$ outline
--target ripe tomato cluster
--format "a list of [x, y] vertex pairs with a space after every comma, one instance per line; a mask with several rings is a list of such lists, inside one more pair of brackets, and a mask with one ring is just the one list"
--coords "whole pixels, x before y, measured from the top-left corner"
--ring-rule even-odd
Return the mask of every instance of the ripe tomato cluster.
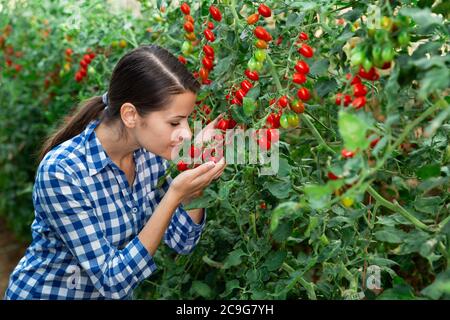
[[335, 104], [339, 106], [344, 105], [345, 108], [350, 104], [357, 110], [365, 106], [366, 102], [366, 95], [368, 91], [366, 86], [363, 84], [361, 79], [359, 75], [352, 76], [349, 72], [346, 76], [347, 80], [350, 81], [352, 88], [352, 95], [349, 94], [337, 93], [335, 100]]
[[[79, 64], [79, 69], [76, 73], [75, 75], [75, 79], [77, 82], [81, 82], [87, 75], [87, 70], [89, 66], [89, 65], [95, 57], [97, 55], [93, 52], [88, 51], [83, 57]], [[67, 54], [67, 49], [66, 51], [66, 56]]]
[[[284, 111], [280, 117], [279, 122], [281, 127], [286, 128], [293, 127], [297, 127], [299, 123], [299, 119], [298, 115], [305, 111], [304, 101], [308, 101], [311, 97], [309, 89], [303, 86], [302, 86], [296, 91], [297, 98], [293, 99], [289, 102], [289, 98], [285, 96], [280, 97], [278, 101], [278, 106], [282, 109], [289, 105], [291, 111]], [[308, 63], [302, 59], [297, 61], [296, 65], [294, 67], [294, 72], [292, 76], [292, 82], [298, 85], [302, 85], [307, 82], [307, 76], [310, 71]], [[313, 57], [314, 53], [313, 49], [306, 42], [309, 38], [308, 34], [304, 32], [301, 32], [298, 37], [296, 43], [299, 47], [298, 52], [306, 59]], [[272, 114], [271, 121], [275, 120]]]
[[17, 73], [21, 71], [23, 67], [22, 65], [18, 63], [14, 63], [15, 58], [20, 58], [24, 55], [22, 51], [15, 51], [12, 45], [6, 45], [6, 42], [13, 29], [11, 25], [9, 23], [8, 26], [7, 24], [3, 30], [2, 36], [1, 34], [0, 37], [0, 49], [4, 51], [4, 55], [5, 59], [6, 67], [12, 67], [12, 71], [13, 69]]
[[223, 148], [219, 147], [207, 147], [203, 149], [193, 145], [190, 146], [189, 156], [191, 160], [189, 164], [187, 161], [181, 160], [178, 161], [177, 166], [178, 171], [183, 171], [194, 168], [198, 167], [202, 163], [211, 161], [216, 163], [220, 161], [223, 157]]

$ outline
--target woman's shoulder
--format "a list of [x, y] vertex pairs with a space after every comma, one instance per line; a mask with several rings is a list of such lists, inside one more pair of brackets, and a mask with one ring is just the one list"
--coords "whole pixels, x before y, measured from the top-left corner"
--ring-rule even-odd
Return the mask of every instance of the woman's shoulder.
[[39, 164], [37, 171], [39, 172], [48, 171], [61, 170], [68, 174], [74, 174], [86, 167], [86, 148], [85, 144], [88, 137], [87, 133], [93, 129], [89, 128], [94, 124], [92, 122], [88, 127], [79, 134], [64, 142], [56, 146], [47, 153]]

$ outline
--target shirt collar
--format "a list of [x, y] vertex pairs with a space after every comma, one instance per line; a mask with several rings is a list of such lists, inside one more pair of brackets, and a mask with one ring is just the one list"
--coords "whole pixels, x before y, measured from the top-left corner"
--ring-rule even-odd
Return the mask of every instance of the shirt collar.
[[110, 158], [106, 153], [97, 136], [94, 130], [100, 122], [99, 120], [92, 120], [88, 125], [85, 130], [85, 134], [86, 140], [85, 144], [86, 152], [86, 158], [89, 175], [92, 176], [101, 171], [107, 165], [113, 161]]

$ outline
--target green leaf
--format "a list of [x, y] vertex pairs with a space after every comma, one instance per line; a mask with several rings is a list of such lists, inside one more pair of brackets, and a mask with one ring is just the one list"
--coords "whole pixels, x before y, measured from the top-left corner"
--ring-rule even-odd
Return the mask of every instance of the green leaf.
[[191, 289], [194, 293], [196, 293], [204, 298], [207, 298], [211, 297], [212, 291], [211, 289], [206, 283], [198, 281], [193, 281]]
[[271, 194], [279, 199], [284, 199], [288, 197], [290, 192], [291, 192], [292, 188], [289, 181], [280, 181], [276, 182], [272, 181], [273, 182], [267, 182], [265, 185]]
[[442, 198], [436, 196], [434, 197], [419, 198], [414, 202], [414, 206], [416, 210], [427, 213], [433, 214], [437, 214], [438, 211], [441, 204], [443, 200]]
[[315, 88], [319, 97], [324, 97], [330, 93], [330, 92], [334, 92], [337, 86], [337, 83], [335, 79], [328, 79], [324, 80], [320, 79], [316, 82]]
[[370, 143], [366, 137], [366, 133], [369, 127], [365, 121], [355, 114], [343, 111], [340, 111], [338, 118], [339, 131], [344, 141], [345, 148], [350, 151], [354, 151], [359, 148], [360, 149], [366, 149]]
[[235, 108], [231, 108], [232, 116], [235, 121], [239, 123], [242, 123], [247, 124], [251, 123], [251, 118], [247, 117], [244, 113], [243, 108], [239, 107]]
[[322, 186], [313, 184], [309, 184], [305, 186], [304, 190], [307, 197], [308, 201], [313, 209], [318, 209], [323, 208], [327, 205], [326, 204], [330, 199], [330, 195], [331, 191], [329, 187], [326, 185]]
[[448, 67], [441, 67], [439, 68], [433, 68], [425, 74], [424, 78], [420, 80], [421, 85], [419, 91], [419, 97], [423, 100], [430, 94], [436, 91], [443, 90], [450, 87], [450, 71]]
[[444, 299], [450, 299], [450, 270], [444, 271], [446, 272], [441, 273], [437, 276], [435, 281], [430, 285], [421, 291], [422, 294], [431, 298], [435, 300], [443, 298]]
[[252, 116], [256, 109], [256, 101], [253, 99], [246, 96], [246, 97], [243, 98], [243, 106], [244, 114], [248, 117]]
[[424, 180], [429, 178], [434, 177], [440, 176], [440, 165], [436, 164], [431, 164], [429, 165], [425, 165], [416, 170], [416, 174], [420, 179]]
[[398, 229], [389, 227], [384, 227], [384, 228], [374, 233], [375, 238], [380, 241], [391, 243], [401, 243], [404, 241], [405, 237], [405, 232], [402, 231]]
[[291, 171], [291, 167], [287, 159], [283, 158], [280, 158], [279, 163], [278, 177], [288, 177]]
[[241, 257], [245, 255], [245, 253], [241, 250], [243, 249], [238, 249], [231, 252], [226, 259], [224, 263], [224, 269], [228, 269], [228, 268], [240, 265], [242, 262], [242, 261]]
[[240, 287], [239, 280], [235, 279], [232, 280], [228, 281], [227, 281], [226, 285], [226, 289], [225, 290], [220, 296], [220, 297], [224, 298], [231, 294], [233, 290]]
[[304, 13], [299, 13], [293, 12], [289, 14], [287, 18], [286, 25], [287, 28], [294, 27], [298, 26], [299, 25], [303, 22], [304, 18]]
[[325, 59], [321, 59], [321, 60], [316, 61], [311, 65], [310, 70], [310, 75], [314, 77], [317, 76], [322, 76], [327, 75], [327, 73], [329, 65], [329, 60]]
[[392, 288], [387, 289], [381, 294], [377, 297], [377, 300], [408, 300], [415, 299], [414, 291], [413, 291], [412, 287], [406, 284], [402, 284], [404, 285], [397, 285]]
[[268, 255], [264, 264], [268, 269], [270, 271], [274, 271], [280, 268], [284, 261], [287, 255], [287, 251], [279, 251], [273, 252], [273, 251], [268, 254]]
[[277, 229], [279, 222], [279, 220], [285, 216], [293, 214], [294, 212], [298, 215], [301, 215], [301, 211], [298, 210], [298, 204], [295, 202], [290, 201], [288, 202], [284, 202], [279, 205], [273, 210], [271, 220], [270, 228], [271, 232], [273, 232]]
[[442, 17], [432, 13], [429, 8], [420, 9], [418, 8], [402, 8], [399, 13], [400, 15], [409, 16], [412, 18], [419, 28], [419, 32], [427, 32], [430, 27], [436, 25], [442, 25], [443, 23]]

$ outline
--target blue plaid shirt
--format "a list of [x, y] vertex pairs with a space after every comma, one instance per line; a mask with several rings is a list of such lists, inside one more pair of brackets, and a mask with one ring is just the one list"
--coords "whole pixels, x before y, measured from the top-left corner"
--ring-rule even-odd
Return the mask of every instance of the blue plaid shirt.
[[[94, 130], [100, 121], [94, 119], [83, 132], [51, 150], [39, 165], [33, 190], [33, 199], [35, 210], [35, 219], [31, 225], [33, 241], [11, 275], [4, 299], [132, 299], [133, 289], [142, 281], [153, 273], [157, 268], [152, 257], [140, 241], [137, 236], [150, 217], [167, 190], [171, 181], [170, 175], [161, 187], [157, 187], [158, 179], [164, 175], [169, 165], [168, 161], [147, 151], [142, 148], [134, 152], [136, 172], [134, 183], [130, 186], [123, 171], [110, 159], [101, 145]], [[198, 242], [205, 224], [206, 212], [200, 224], [196, 224], [181, 206], [174, 212], [171, 222], [164, 235], [164, 242], [180, 254], [189, 254]]]

